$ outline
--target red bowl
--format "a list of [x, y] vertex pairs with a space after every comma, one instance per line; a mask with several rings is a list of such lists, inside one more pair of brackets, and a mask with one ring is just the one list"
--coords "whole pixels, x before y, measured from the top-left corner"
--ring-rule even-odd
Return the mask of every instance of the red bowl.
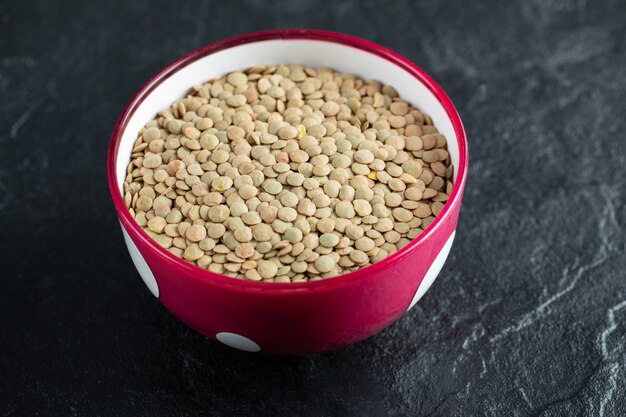
[[[446, 259], [454, 239], [468, 167], [467, 143], [463, 125], [455, 108], [446, 94], [424, 71], [402, 56], [371, 42], [341, 34], [310, 30], [282, 30], [248, 34], [209, 44], [177, 60], [158, 73], [133, 97], [116, 123], [111, 139], [107, 162], [109, 185], [126, 244], [137, 270], [152, 293], [179, 319], [196, 330], [227, 345], [244, 350], [276, 354], [301, 354], [335, 349], [365, 339], [389, 325], [414, 305], [432, 284]], [[133, 143], [140, 128], [158, 112], [186, 93], [191, 86], [233, 70], [256, 65], [298, 62], [310, 66], [324, 66], [356, 74], [365, 79], [373, 78], [394, 86], [404, 98], [431, 116], [435, 125], [448, 139], [448, 147], [455, 170], [455, 184], [449, 200], [436, 220], [416, 239], [400, 251], [373, 265], [335, 278], [312, 282], [285, 284], [244, 281], [209, 272], [178, 258], [157, 244], [137, 225], [125, 207], [121, 190]]]

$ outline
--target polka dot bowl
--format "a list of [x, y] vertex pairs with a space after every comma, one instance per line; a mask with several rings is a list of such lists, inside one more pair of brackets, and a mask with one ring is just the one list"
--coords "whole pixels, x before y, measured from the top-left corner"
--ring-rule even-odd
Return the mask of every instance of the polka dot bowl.
[[[133, 97], [116, 123], [111, 139], [107, 162], [109, 187], [122, 229], [124, 239], [136, 268], [152, 294], [180, 320], [196, 330], [227, 345], [247, 351], [277, 354], [302, 354], [336, 349], [364, 339], [387, 327], [415, 304], [429, 288], [444, 264], [454, 239], [468, 167], [468, 157], [465, 133], [457, 111], [443, 90], [422, 70], [402, 56], [373, 43], [341, 34], [306, 30], [286, 30], [248, 34], [207, 45], [177, 60], [158, 73]], [[246, 281], [220, 275], [200, 268], [176, 257], [153, 241], [135, 222], [125, 207], [121, 191], [132, 146], [141, 127], [157, 113], [185, 94], [191, 86], [234, 70], [260, 64], [298, 63], [316, 67], [323, 66], [353, 73], [365, 79], [373, 78], [394, 86], [402, 97], [432, 117], [435, 126], [448, 137], [448, 149], [455, 168], [455, 184], [449, 200], [436, 220], [415, 240], [398, 252], [375, 264], [339, 277], [313, 282], [283, 284]]]

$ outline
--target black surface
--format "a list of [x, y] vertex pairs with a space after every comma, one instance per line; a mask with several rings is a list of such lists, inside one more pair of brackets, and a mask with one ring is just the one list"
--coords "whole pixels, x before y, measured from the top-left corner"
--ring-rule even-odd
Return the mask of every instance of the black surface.
[[[621, 1], [411, 2], [346, 1], [329, 3], [301, 0], [267, 5], [262, 1], [197, 2], [45, 1], [33, 3], [2, 0], [0, 12], [0, 416], [44, 415], [79, 416], [165, 415], [371, 416], [394, 415], [427, 416], [626, 416], [626, 259], [625, 255], [626, 201], [626, 5]], [[308, 27], [340, 31], [370, 39], [404, 54], [431, 74], [446, 90], [459, 109], [469, 135], [471, 167], [456, 242], [439, 279], [419, 304], [394, 325], [363, 343], [332, 353], [307, 357], [277, 358], [238, 352], [208, 340], [179, 323], [151, 296], [130, 263], [108, 194], [104, 162], [110, 132], [124, 105], [151, 75], [177, 57], [208, 42], [244, 32], [281, 27]]]

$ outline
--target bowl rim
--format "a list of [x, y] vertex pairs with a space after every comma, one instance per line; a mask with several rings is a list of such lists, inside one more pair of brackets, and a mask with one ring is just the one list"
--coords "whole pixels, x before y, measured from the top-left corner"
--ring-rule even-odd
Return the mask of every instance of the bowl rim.
[[[307, 29], [284, 29], [263, 31], [244, 34], [207, 44], [173, 61], [149, 79], [125, 106], [112, 131], [106, 160], [109, 189], [122, 227], [128, 227], [134, 231], [137, 238], [151, 249], [153, 253], [190, 274], [192, 279], [199, 280], [203, 284], [217, 285], [246, 292], [270, 292], [276, 294], [288, 294], [301, 292], [320, 291], [349, 285], [376, 277], [376, 272], [398, 262], [417, 249], [434, 234], [451, 214], [452, 207], [460, 203], [467, 176], [468, 166], [468, 146], [465, 130], [457, 110], [446, 93], [425, 71], [403, 56], [373, 42], [341, 33]], [[210, 54], [233, 47], [262, 41], [279, 40], [312, 40], [339, 44], [373, 54], [403, 69], [426, 87], [440, 103], [451, 122], [456, 135], [459, 149], [459, 161], [457, 169], [457, 178], [451, 194], [442, 211], [423, 233], [404, 247], [387, 258], [361, 269], [327, 279], [297, 283], [269, 283], [238, 279], [205, 270], [176, 256], [161, 246], [146, 233], [134, 220], [125, 206], [122, 195], [117, 183], [116, 162], [120, 142], [129, 120], [143, 101], [159, 84], [182, 68]]]

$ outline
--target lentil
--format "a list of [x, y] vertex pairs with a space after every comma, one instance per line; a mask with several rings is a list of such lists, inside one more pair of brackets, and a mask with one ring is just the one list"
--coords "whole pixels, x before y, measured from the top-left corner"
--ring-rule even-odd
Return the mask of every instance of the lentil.
[[280, 65], [233, 72], [194, 88], [188, 96], [175, 102], [141, 130], [133, 148], [124, 190], [124, 203], [137, 222], [155, 241], [175, 255], [210, 271], [254, 281], [281, 282], [300, 282], [325, 278], [356, 270], [386, 258], [419, 236], [441, 212], [453, 189], [453, 171], [445, 136], [438, 132], [431, 119], [400, 98], [394, 87], [327, 70], [317, 70], [296, 65]]

